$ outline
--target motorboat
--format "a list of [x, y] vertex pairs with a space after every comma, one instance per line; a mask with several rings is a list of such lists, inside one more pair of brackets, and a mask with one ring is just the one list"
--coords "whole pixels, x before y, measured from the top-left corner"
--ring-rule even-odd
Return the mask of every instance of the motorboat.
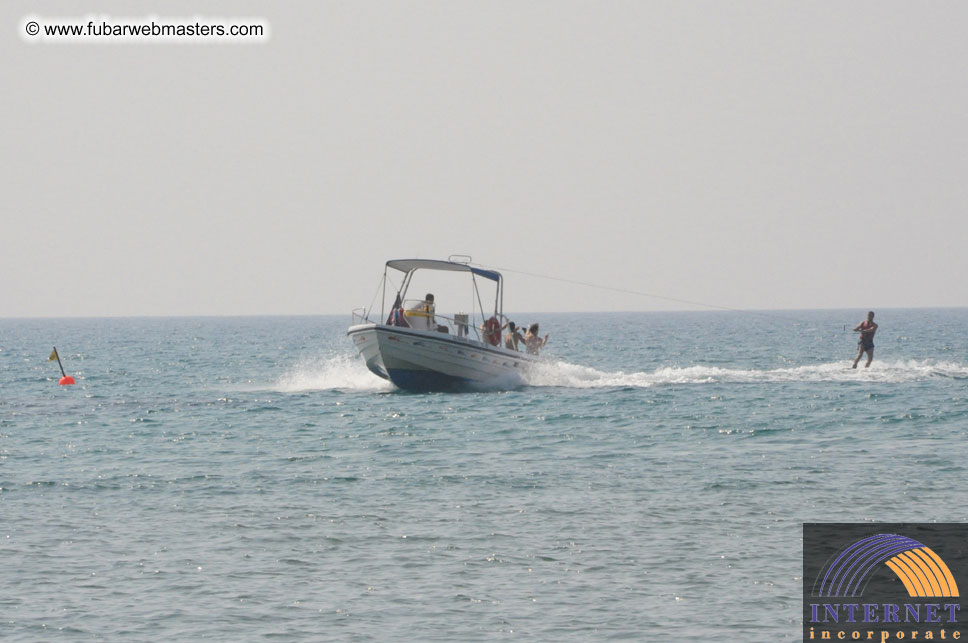
[[[499, 272], [473, 265], [470, 257], [452, 255], [448, 260], [400, 259], [386, 262], [382, 282], [382, 292], [379, 316], [375, 318], [375, 307], [353, 310], [353, 322], [346, 332], [371, 372], [405, 390], [414, 391], [509, 388], [521, 384], [524, 372], [537, 360], [534, 355], [504, 347], [502, 332], [508, 321], [503, 312], [503, 278]], [[444, 273], [465, 273], [458, 276], [470, 282], [473, 307], [469, 312], [456, 312], [449, 315], [438, 312], [437, 308], [441, 300], [428, 293], [423, 299], [408, 299], [407, 295], [417, 274], [419, 283], [434, 286], [432, 276]], [[494, 287], [494, 308], [485, 313], [479, 286]], [[402, 273], [399, 289], [391, 287], [392, 303], [386, 311], [388, 283], [392, 286], [398, 273]]]

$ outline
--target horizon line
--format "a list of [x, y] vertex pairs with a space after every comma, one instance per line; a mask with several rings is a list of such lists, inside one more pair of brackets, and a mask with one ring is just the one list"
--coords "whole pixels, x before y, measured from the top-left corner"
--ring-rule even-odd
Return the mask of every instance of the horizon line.
[[[863, 307], [793, 308], [704, 309], [639, 310], [555, 311], [518, 311], [514, 315], [556, 315], [561, 314], [580, 315], [603, 314], [654, 314], [687, 313], [746, 314], [841, 311], [892, 310], [904, 311], [923, 310], [967, 310], [968, 305], [963, 306]], [[338, 313], [182, 313], [172, 314], [164, 313], [89, 315], [34, 315], [0, 316], [0, 320], [45, 320], [98, 319], [128, 319], [243, 318], [302, 317], [353, 317], [351, 312]]]

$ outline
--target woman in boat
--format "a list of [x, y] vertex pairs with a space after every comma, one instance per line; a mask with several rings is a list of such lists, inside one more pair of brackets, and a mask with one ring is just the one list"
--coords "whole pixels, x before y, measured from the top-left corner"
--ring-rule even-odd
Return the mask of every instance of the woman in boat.
[[519, 351], [519, 343], [525, 343], [525, 338], [513, 321], [509, 321], [507, 327], [509, 330], [506, 334], [504, 344], [505, 348], [510, 350]]
[[542, 339], [539, 335], [539, 323], [533, 323], [528, 329], [525, 339], [526, 352], [530, 354], [538, 355], [540, 351], [547, 343], [549, 335], [548, 333]]

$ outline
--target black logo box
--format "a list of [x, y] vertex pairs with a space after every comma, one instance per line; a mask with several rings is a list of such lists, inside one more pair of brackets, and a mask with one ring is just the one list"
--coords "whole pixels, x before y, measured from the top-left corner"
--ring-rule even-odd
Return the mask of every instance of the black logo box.
[[[890, 632], [892, 641], [898, 641], [897, 633], [917, 630], [922, 633], [916, 640], [923, 640], [923, 632], [928, 629], [935, 629], [934, 640], [940, 640], [938, 630], [946, 628], [946, 640], [951, 640], [953, 631], [959, 628], [962, 616], [968, 620], [968, 612], [956, 611], [958, 623], [948, 623], [949, 610], [944, 611], [943, 623], [904, 623], [902, 606], [900, 623], [883, 622], [863, 623], [863, 604], [921, 605], [922, 616], [928, 604], [941, 605], [956, 603], [960, 606], [968, 587], [968, 523], [869, 523], [803, 523], [803, 621], [804, 641], [820, 641], [822, 629], [833, 633], [830, 640], [850, 640], [850, 636], [838, 639], [836, 632], [862, 630], [861, 640], [868, 640], [867, 631], [877, 632], [872, 640], [881, 641], [880, 632]], [[846, 547], [862, 539], [879, 534], [895, 534], [916, 540], [936, 553], [947, 566], [958, 587], [959, 597], [930, 598], [912, 597], [896, 574], [883, 563], [875, 567], [860, 595], [852, 597], [821, 597], [813, 594], [819, 586], [818, 575]], [[862, 605], [855, 611], [855, 623], [845, 622], [841, 613], [841, 622], [812, 623], [814, 603], [821, 605], [819, 612], [820, 620], [824, 619], [823, 604], [857, 604]], [[883, 609], [878, 607], [877, 616], [883, 616]], [[910, 636], [904, 636], [904, 641], [910, 640]]]

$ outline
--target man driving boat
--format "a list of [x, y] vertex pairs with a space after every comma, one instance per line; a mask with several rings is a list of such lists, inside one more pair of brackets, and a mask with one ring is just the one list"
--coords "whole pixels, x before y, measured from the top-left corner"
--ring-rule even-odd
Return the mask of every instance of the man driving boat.
[[436, 325], [434, 317], [435, 307], [433, 294], [428, 293], [423, 301], [416, 304], [406, 311], [407, 320], [412, 328], [428, 330], [432, 330], [436, 329]]

